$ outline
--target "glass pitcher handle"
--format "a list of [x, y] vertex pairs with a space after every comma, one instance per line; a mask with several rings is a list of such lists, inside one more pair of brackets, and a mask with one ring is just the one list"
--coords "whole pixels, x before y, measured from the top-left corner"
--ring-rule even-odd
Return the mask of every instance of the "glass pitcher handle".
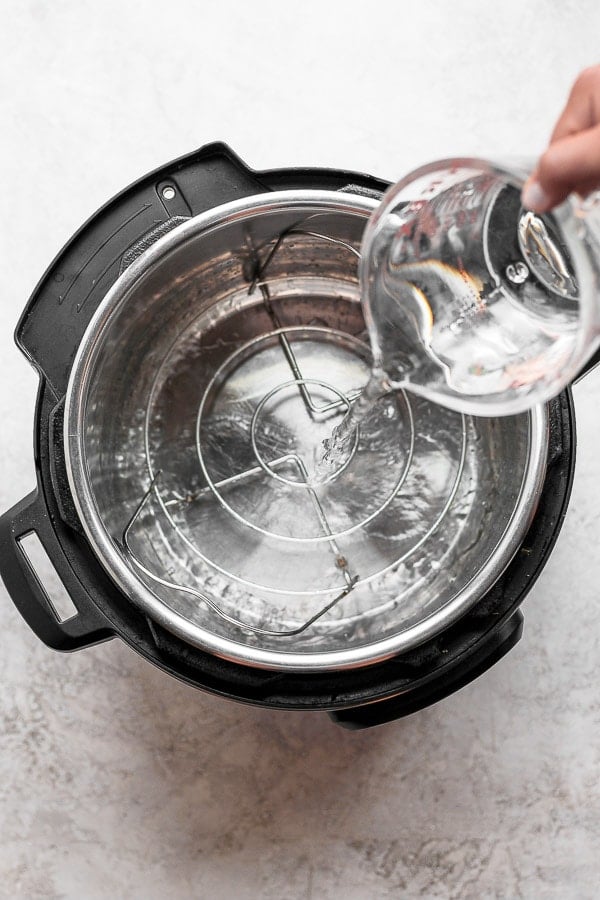
[[579, 200], [575, 209], [575, 216], [580, 220], [581, 232], [580, 236], [586, 243], [594, 264], [596, 275], [597, 292], [596, 297], [596, 320], [595, 339], [596, 348], [590, 357], [574, 379], [572, 383], [576, 383], [593, 370], [600, 364], [600, 313], [600, 191], [595, 191], [586, 197]]
[[575, 214], [583, 223], [587, 232], [597, 246], [594, 248], [598, 256], [598, 268], [600, 271], [600, 191], [594, 191], [586, 197], [581, 199], [577, 204]]

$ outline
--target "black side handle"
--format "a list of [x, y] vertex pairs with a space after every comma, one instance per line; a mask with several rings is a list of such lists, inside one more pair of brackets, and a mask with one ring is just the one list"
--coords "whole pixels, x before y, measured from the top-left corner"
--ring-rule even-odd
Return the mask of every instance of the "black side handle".
[[446, 697], [465, 686], [487, 670], [507, 653], [521, 638], [523, 627], [523, 615], [518, 609], [503, 625], [482, 641], [477, 643], [471, 652], [460, 656], [450, 669], [446, 667], [437, 670], [432, 678], [427, 679], [422, 685], [411, 685], [410, 691], [406, 695], [400, 694], [391, 698], [354, 708], [340, 710], [329, 714], [331, 718], [339, 726], [352, 730], [360, 730], [389, 722], [416, 712]]
[[[41, 493], [37, 489], [22, 500], [0, 518], [0, 541], [1, 575], [7, 590], [19, 612], [38, 637], [48, 646], [56, 650], [71, 651], [106, 640], [115, 635], [109, 623], [95, 607], [84, 588], [69, 566], [53, 527]], [[36, 534], [43, 546], [77, 611], [71, 618], [60, 621], [48, 595], [19, 541], [32, 533]]]

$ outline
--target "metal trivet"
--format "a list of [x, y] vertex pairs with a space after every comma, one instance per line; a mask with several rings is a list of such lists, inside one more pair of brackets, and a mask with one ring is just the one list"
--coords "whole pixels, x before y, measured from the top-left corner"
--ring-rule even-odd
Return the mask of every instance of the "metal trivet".
[[[258, 464], [230, 477], [213, 481], [204, 462], [200, 438], [200, 424], [205, 401], [220, 374], [220, 370], [216, 372], [205, 391], [198, 415], [197, 451], [200, 464], [208, 485], [196, 491], [163, 499], [158, 488], [161, 470], [153, 474], [148, 460], [151, 479], [149, 485], [136, 509], [123, 530], [122, 543], [126, 556], [137, 569], [157, 584], [192, 596], [204, 603], [224, 621], [243, 630], [271, 637], [292, 637], [302, 633], [346, 597], [359, 581], [359, 575], [353, 572], [349, 562], [341, 551], [303, 460], [298, 454], [288, 453], [271, 460], [264, 459], [257, 444], [256, 430], [261, 412], [274, 395], [283, 388], [296, 387], [309, 416], [314, 419], [344, 408], [348, 410], [361, 393], [359, 389], [344, 394], [323, 380], [304, 377], [298, 360], [288, 335], [304, 328], [283, 326], [272, 304], [269, 286], [264, 280], [265, 273], [282, 243], [290, 236], [302, 235], [342, 246], [360, 259], [358, 251], [350, 244], [317, 232], [294, 226], [266, 245], [272, 244], [262, 263], [256, 248], [248, 247], [252, 269], [249, 278], [248, 295], [252, 295], [258, 286], [267, 313], [273, 325], [273, 330], [254, 339], [249, 344], [276, 337], [293, 377], [267, 392], [256, 407], [252, 420], [250, 436], [253, 452]], [[220, 504], [245, 525], [269, 535], [269, 531], [241, 517], [224, 499], [223, 494], [265, 473], [288, 484], [293, 483], [307, 492], [320, 530], [317, 540], [325, 540], [330, 548], [335, 567], [339, 572], [343, 583], [338, 594], [298, 627], [286, 630], [273, 630], [250, 624], [227, 614], [208, 596], [195, 588], [168, 580], [149, 570], [134, 553], [129, 540], [130, 532], [154, 493], [164, 508], [199, 502], [208, 495], [217, 499]], [[349, 530], [353, 531], [363, 526], [394, 499], [406, 475], [413, 454], [414, 440], [412, 414], [408, 406], [410, 422], [410, 445], [406, 464], [391, 493], [383, 505]], [[316, 403], [310, 388], [320, 388], [334, 397], [329, 402]], [[293, 482], [280, 473], [291, 466], [296, 474]], [[309, 327], [309, 331], [325, 331], [329, 333], [336, 330]], [[331, 477], [336, 477], [346, 465], [342, 465]], [[247, 352], [247, 343], [237, 352]], [[286, 540], [285, 536], [277, 534], [276, 538]]]

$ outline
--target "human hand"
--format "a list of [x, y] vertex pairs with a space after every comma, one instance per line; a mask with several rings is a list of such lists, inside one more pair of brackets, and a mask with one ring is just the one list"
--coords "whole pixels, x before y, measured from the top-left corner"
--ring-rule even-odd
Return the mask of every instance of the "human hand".
[[539, 213], [546, 212], [564, 200], [573, 191], [583, 196], [600, 187], [600, 65], [583, 70], [574, 83], [566, 105], [554, 128], [548, 147], [540, 158], [534, 171], [524, 187], [521, 201], [525, 207]]

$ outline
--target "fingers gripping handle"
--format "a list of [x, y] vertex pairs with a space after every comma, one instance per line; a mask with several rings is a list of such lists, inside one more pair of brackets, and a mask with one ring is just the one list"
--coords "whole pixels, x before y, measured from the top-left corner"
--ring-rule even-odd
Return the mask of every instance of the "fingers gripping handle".
[[[15, 606], [38, 637], [48, 646], [56, 650], [71, 651], [108, 639], [114, 635], [109, 623], [93, 604], [87, 592], [69, 565], [54, 530], [41, 493], [37, 490], [27, 496], [0, 518], [0, 574]], [[39, 575], [24, 548], [24, 540], [31, 534], [36, 535], [49, 558], [66, 591], [73, 602], [76, 612], [62, 621]]]

